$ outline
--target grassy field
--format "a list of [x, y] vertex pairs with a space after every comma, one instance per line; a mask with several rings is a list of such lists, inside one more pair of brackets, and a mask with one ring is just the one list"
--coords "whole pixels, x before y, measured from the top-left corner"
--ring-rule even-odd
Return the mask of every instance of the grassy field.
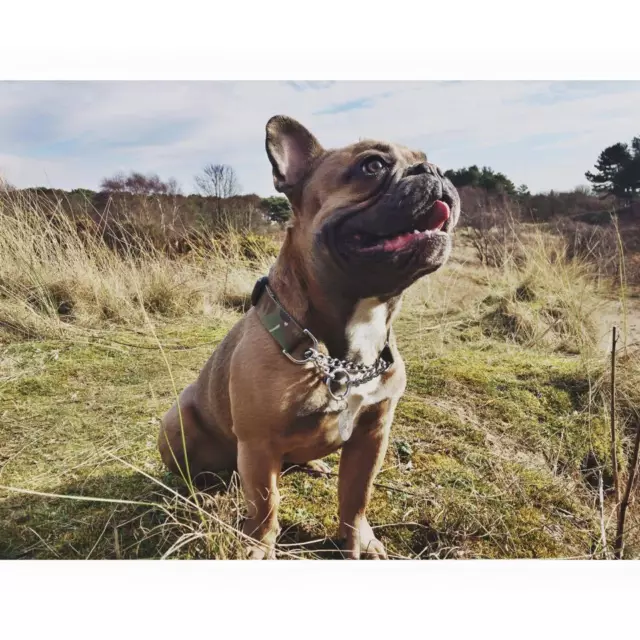
[[[117, 255], [90, 237], [82, 237], [55, 212], [34, 211], [17, 201], [0, 215], [0, 558], [236, 558], [242, 555], [242, 498], [236, 475], [222, 473], [218, 487], [206, 494], [190, 492], [161, 466], [155, 445], [160, 418], [182, 388], [192, 381], [216, 344], [237, 319], [255, 278], [265, 272], [277, 246], [275, 239], [228, 234], [223, 242], [173, 261], [145, 247], [133, 247], [129, 255]], [[450, 265], [409, 290], [396, 329], [408, 372], [408, 388], [396, 414], [389, 451], [370, 507], [370, 521], [394, 558], [607, 558], [615, 529], [608, 415], [608, 360], [602, 346], [618, 291], [593, 284], [587, 265], [565, 259], [560, 242], [533, 229], [523, 235], [519, 254], [499, 268], [484, 268], [461, 232]], [[337, 478], [293, 470], [282, 477], [280, 557], [340, 558], [337, 530]], [[618, 375], [619, 455], [624, 472], [640, 403], [640, 359], [631, 344], [621, 350]], [[626, 558], [640, 554], [634, 506], [630, 508]], [[628, 317], [638, 303], [625, 294], [622, 305]], [[327, 459], [335, 475], [339, 453]]]

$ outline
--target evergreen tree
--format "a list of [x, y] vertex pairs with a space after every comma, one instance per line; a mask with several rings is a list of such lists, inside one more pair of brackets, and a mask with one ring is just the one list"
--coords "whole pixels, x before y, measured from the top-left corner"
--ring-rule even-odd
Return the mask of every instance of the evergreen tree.
[[477, 165], [474, 165], [456, 170], [449, 170], [445, 172], [445, 176], [450, 179], [456, 188], [460, 188], [468, 186], [480, 188], [484, 189], [489, 192], [505, 193], [511, 195], [515, 195], [517, 191], [513, 182], [503, 173], [494, 171], [489, 167], [484, 167], [480, 170]]
[[640, 137], [635, 137], [630, 145], [623, 143], [617, 143], [606, 148], [599, 154], [595, 167], [596, 172], [586, 172], [585, 176], [593, 186], [594, 192], [606, 195], [613, 195], [624, 199], [630, 202], [640, 193]]
[[261, 202], [262, 206], [266, 209], [268, 218], [272, 221], [282, 224], [287, 222], [290, 218], [292, 214], [292, 210], [289, 202], [287, 198], [280, 196], [271, 196], [273, 197], [264, 198]]

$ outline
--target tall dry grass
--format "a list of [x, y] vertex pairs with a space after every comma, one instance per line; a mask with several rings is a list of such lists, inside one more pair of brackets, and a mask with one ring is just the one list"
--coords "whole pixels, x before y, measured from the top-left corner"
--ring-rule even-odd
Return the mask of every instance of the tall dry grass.
[[277, 242], [264, 236], [244, 235], [231, 229], [212, 237], [195, 238], [188, 254], [171, 260], [143, 238], [130, 236], [117, 253], [104, 242], [99, 224], [87, 219], [80, 227], [55, 205], [46, 210], [17, 195], [11, 194], [0, 202], [0, 331], [18, 337], [58, 337], [75, 328], [92, 328], [111, 325], [140, 326], [144, 324], [144, 315], [171, 317], [221, 314], [230, 304], [236, 305], [247, 296], [257, 275], [265, 272], [277, 251]]
[[503, 257], [501, 266], [491, 274], [487, 281], [491, 294], [487, 297], [486, 302], [494, 303], [494, 308], [484, 317], [486, 329], [529, 347], [539, 346], [550, 347], [574, 353], [591, 354], [597, 345], [596, 324], [594, 318], [600, 301], [596, 291], [592, 265], [586, 261], [569, 255], [569, 249], [563, 239], [537, 228], [518, 228], [514, 236], [512, 252]]

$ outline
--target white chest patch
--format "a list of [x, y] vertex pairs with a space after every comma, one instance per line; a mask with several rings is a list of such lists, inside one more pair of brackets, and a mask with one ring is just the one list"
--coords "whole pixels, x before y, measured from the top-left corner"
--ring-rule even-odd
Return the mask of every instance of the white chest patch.
[[359, 359], [366, 365], [373, 364], [384, 345], [387, 330], [386, 325], [388, 311], [387, 305], [374, 298], [361, 300], [357, 305], [346, 327], [346, 335], [348, 343], [348, 358], [353, 359]]
[[[374, 363], [384, 346], [387, 335], [387, 329], [386, 324], [388, 313], [387, 305], [374, 298], [362, 300], [358, 303], [347, 326], [346, 333], [349, 346], [347, 358], [369, 365]], [[341, 412], [339, 420], [339, 428], [342, 439], [346, 441], [351, 435], [357, 414], [362, 408], [379, 402], [387, 397], [385, 390], [379, 376], [359, 387], [353, 387], [347, 399], [347, 407]]]

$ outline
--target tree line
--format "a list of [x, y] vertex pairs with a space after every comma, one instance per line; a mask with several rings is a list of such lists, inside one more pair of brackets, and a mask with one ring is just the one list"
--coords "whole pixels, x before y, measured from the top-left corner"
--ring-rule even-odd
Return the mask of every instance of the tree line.
[[[595, 171], [586, 171], [585, 176], [590, 183], [594, 195], [619, 198], [629, 204], [633, 202], [640, 193], [640, 137], [634, 137], [630, 144], [619, 142], [604, 149], [599, 155], [595, 164]], [[476, 165], [454, 170], [449, 170], [444, 173], [458, 189], [470, 188], [478, 188], [490, 193], [507, 195], [513, 197], [527, 197], [531, 195], [527, 186], [523, 184], [518, 187], [503, 173], [495, 171], [489, 167], [480, 168]], [[589, 195], [589, 188], [578, 187], [585, 195]]]
[[[43, 188], [17, 190], [0, 180], [0, 196], [15, 191], [45, 206], [62, 208], [81, 224], [88, 216], [103, 228], [106, 235], [120, 241], [122, 236], [127, 234], [149, 238], [158, 246], [174, 246], [195, 234], [215, 232], [230, 227], [245, 231], [262, 232], [271, 227], [278, 228], [290, 220], [292, 213], [288, 200], [282, 196], [262, 197], [255, 194], [244, 194], [236, 171], [230, 165], [209, 163], [194, 178], [195, 193], [184, 194], [175, 178], [161, 179], [157, 174], [132, 171], [105, 177], [97, 190], [79, 189], [68, 191]], [[560, 217], [582, 216], [585, 221], [595, 222], [608, 220], [611, 203], [603, 204], [602, 199], [612, 198], [614, 208], [627, 206], [632, 217], [635, 210], [630, 206], [640, 191], [640, 137], [635, 137], [630, 144], [617, 143], [606, 148], [598, 155], [593, 172], [587, 171], [585, 175], [592, 187], [579, 187], [571, 191], [531, 194], [526, 185], [517, 186], [506, 174], [485, 166], [474, 165], [446, 171], [446, 175], [461, 193], [463, 216], [472, 225], [492, 212], [516, 210], [520, 218], [534, 222], [544, 222]]]
[[[250, 205], [262, 213], [268, 221], [279, 223], [287, 222], [292, 212], [288, 200], [283, 197], [260, 198], [255, 194], [241, 195], [241, 186], [234, 168], [229, 165], [209, 163], [203, 167], [202, 172], [193, 178], [199, 193], [186, 196], [208, 205], [211, 226], [220, 226], [221, 222], [230, 223], [236, 222], [238, 205]], [[133, 171], [128, 174], [120, 173], [102, 180], [100, 186], [101, 193], [150, 197], [167, 196], [175, 198], [183, 194], [174, 177], [164, 181], [155, 173], [145, 174]]]
[[195, 178], [196, 193], [184, 194], [175, 178], [162, 179], [158, 174], [133, 171], [112, 175], [101, 180], [97, 190], [82, 188], [67, 190], [40, 187], [19, 189], [0, 180], [0, 209], [17, 212], [26, 207], [38, 210], [55, 222], [58, 211], [70, 216], [80, 233], [98, 233], [108, 245], [117, 250], [129, 251], [141, 242], [171, 254], [185, 253], [203, 242], [214, 241], [231, 228], [244, 234], [264, 233], [273, 228], [277, 229], [290, 218], [291, 212], [288, 200], [282, 197], [263, 198], [255, 194], [243, 194], [235, 171], [230, 165], [208, 164]]

